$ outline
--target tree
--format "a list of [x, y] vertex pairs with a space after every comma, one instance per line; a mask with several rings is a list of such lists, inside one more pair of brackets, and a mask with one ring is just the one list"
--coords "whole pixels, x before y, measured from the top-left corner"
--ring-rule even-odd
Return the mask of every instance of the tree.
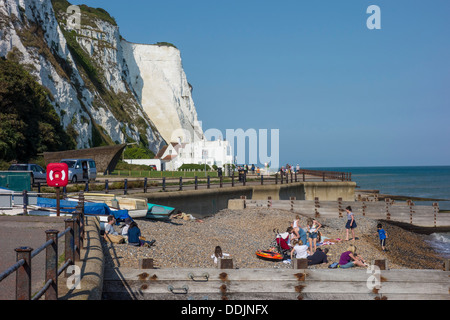
[[36, 157], [38, 153], [46, 151], [61, 151], [75, 148], [76, 144], [75, 139], [67, 134], [60, 123], [60, 120], [49, 100], [48, 90], [37, 82], [23, 66], [14, 61], [1, 58], [0, 63], [0, 159], [7, 161], [16, 160], [23, 162]]

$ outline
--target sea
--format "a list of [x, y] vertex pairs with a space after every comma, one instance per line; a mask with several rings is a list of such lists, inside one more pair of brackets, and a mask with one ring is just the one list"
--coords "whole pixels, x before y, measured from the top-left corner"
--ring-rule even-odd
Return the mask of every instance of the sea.
[[[304, 169], [335, 171], [342, 172], [351, 172], [352, 176], [352, 181], [356, 182], [359, 189], [379, 190], [380, 194], [385, 194], [435, 199], [441, 199], [438, 201], [414, 201], [415, 205], [431, 205], [435, 202], [438, 202], [440, 210], [450, 210], [450, 166], [395, 166], [381, 167], [334, 167], [306, 168]], [[430, 243], [441, 256], [445, 258], [450, 258], [450, 232], [440, 232], [429, 235], [426, 241]], [[442, 214], [450, 214], [449, 212]]]

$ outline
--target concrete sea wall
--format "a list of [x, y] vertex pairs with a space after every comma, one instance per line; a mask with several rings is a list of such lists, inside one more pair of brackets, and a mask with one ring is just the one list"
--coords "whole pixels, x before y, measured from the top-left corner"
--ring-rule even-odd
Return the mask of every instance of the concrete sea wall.
[[150, 194], [134, 194], [133, 196], [145, 197], [149, 203], [153, 203], [173, 207], [183, 212], [192, 214], [196, 217], [206, 217], [228, 207], [228, 201], [231, 199], [238, 199], [244, 196], [248, 199], [257, 200], [267, 200], [269, 196], [274, 200], [289, 200], [292, 196], [299, 200], [314, 200], [314, 197], [320, 197], [321, 200], [325, 200], [336, 201], [339, 197], [346, 201], [354, 201], [356, 182], [298, 182], [296, 183], [272, 185], [250, 186], [240, 186], [221, 188], [187, 191], [161, 192]]

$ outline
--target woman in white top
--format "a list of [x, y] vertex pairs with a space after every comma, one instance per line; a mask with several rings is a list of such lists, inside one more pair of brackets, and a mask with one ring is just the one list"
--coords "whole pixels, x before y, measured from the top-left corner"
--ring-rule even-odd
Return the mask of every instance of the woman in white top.
[[211, 255], [211, 258], [214, 259], [214, 263], [218, 264], [218, 259], [221, 258], [230, 256], [229, 254], [225, 253], [223, 253], [221, 248], [220, 246], [216, 246], [215, 251], [213, 255]]
[[294, 252], [297, 259], [307, 258], [309, 254], [307, 245], [303, 245], [303, 242], [300, 240], [294, 240], [293, 243], [294, 244], [293, 248], [290, 254], [292, 260], [293, 257]]

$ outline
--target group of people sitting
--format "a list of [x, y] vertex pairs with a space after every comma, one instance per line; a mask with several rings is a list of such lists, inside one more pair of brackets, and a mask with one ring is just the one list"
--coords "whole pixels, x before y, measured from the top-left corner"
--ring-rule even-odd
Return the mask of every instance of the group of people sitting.
[[107, 217], [108, 221], [105, 227], [104, 237], [108, 242], [119, 243], [127, 243], [134, 246], [145, 246], [149, 247], [156, 241], [154, 240], [147, 242], [141, 234], [141, 231], [138, 226], [137, 223], [130, 218], [129, 217], [124, 220], [124, 224], [120, 227], [122, 228], [120, 235], [114, 228], [115, 223], [116, 225], [116, 220], [114, 216], [111, 215]]
[[286, 232], [277, 236], [277, 242], [281, 249], [290, 253], [290, 258], [304, 259], [308, 259], [308, 265], [314, 265], [328, 262], [327, 256], [328, 250], [327, 248], [323, 250], [321, 248], [317, 248], [317, 243], [320, 242], [320, 234], [319, 230], [322, 226], [316, 219], [308, 219], [306, 228], [301, 228], [299, 223], [300, 219], [300, 215], [297, 215], [291, 226], [287, 228]]
[[[322, 226], [317, 220], [310, 218], [307, 221], [306, 228], [301, 228], [299, 224], [300, 216], [297, 215], [291, 226], [287, 228], [286, 232], [282, 233], [277, 236], [277, 242], [283, 251], [290, 253], [290, 258], [304, 259], [308, 259], [308, 265], [313, 265], [325, 263], [328, 263], [328, 259], [327, 254], [329, 250], [326, 247], [325, 249], [317, 248], [317, 243], [319, 243], [321, 239], [321, 234], [319, 230]], [[355, 266], [359, 266], [363, 267], [367, 265], [364, 259], [356, 254], [356, 247], [353, 245], [349, 245], [348, 249], [341, 254], [338, 265], [341, 268], [350, 268]]]

